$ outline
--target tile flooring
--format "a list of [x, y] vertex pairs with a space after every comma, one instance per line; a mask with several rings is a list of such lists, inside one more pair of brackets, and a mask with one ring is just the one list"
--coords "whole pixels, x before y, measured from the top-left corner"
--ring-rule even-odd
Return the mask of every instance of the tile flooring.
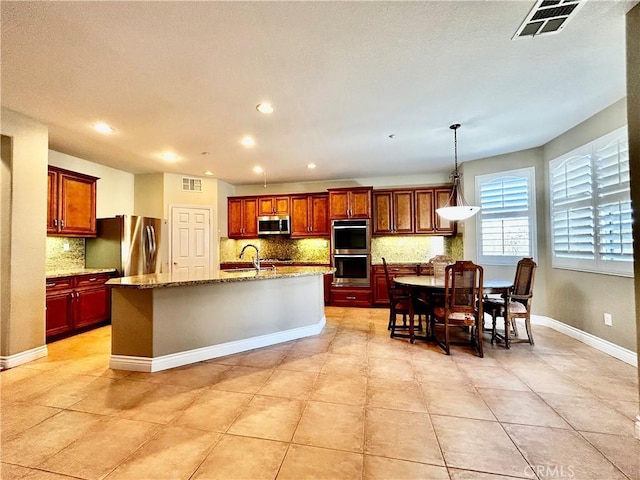
[[2, 479], [135, 479], [450, 479], [455, 480], [521, 478], [640, 479], [640, 442], [633, 437], [634, 419], [638, 412], [638, 382], [637, 369], [545, 327], [534, 327], [537, 345], [518, 344], [508, 351], [486, 342], [483, 360], [464, 347], [454, 347], [449, 357], [432, 345], [388, 338], [386, 309], [353, 309], [329, 307], [322, 335], [154, 374], [109, 370], [110, 328], [106, 327], [50, 344], [48, 357], [1, 373]]

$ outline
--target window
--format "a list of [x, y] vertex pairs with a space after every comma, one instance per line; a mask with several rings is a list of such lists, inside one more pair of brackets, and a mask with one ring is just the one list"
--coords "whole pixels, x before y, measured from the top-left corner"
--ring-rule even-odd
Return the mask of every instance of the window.
[[629, 159], [627, 130], [625, 126], [550, 162], [549, 168], [552, 248], [553, 252], [552, 267], [631, 276], [633, 272], [632, 215], [629, 188]]
[[476, 191], [481, 209], [477, 217], [478, 241], [478, 262], [485, 264], [516, 264], [518, 260], [524, 257], [535, 257], [536, 224], [535, 219], [535, 190], [534, 185], [535, 171], [533, 167], [480, 176], [476, 176]]

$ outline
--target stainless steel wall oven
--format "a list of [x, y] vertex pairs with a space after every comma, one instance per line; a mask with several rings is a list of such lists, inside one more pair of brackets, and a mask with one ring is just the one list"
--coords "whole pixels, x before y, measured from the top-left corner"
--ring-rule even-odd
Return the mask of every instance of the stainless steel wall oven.
[[370, 242], [370, 223], [368, 219], [355, 219], [353, 220], [332, 220], [331, 235], [332, 262], [335, 269], [333, 283], [339, 285], [370, 286], [370, 265], [371, 261]]

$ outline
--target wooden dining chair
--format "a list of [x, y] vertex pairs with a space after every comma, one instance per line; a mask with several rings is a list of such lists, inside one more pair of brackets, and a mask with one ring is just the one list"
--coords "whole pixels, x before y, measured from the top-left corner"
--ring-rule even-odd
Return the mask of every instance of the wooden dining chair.
[[[464, 326], [469, 332], [471, 346], [477, 349], [479, 357], [483, 357], [482, 338], [482, 323], [483, 309], [482, 300], [483, 268], [470, 261], [458, 261], [452, 265], [447, 266], [445, 270], [445, 288], [444, 305], [434, 307], [431, 322], [431, 331], [434, 338], [448, 356], [450, 352], [450, 345], [453, 344], [450, 331], [453, 328], [459, 329]], [[439, 324], [444, 327], [444, 340], [437, 339], [436, 328]]]
[[[397, 288], [389, 274], [385, 257], [382, 258], [390, 305], [388, 328], [391, 337], [404, 337], [409, 338], [409, 336], [394, 333], [396, 329], [408, 329], [407, 318], [410, 313], [410, 303], [412, 300], [410, 293], [403, 289]], [[419, 302], [414, 302], [414, 317], [418, 316], [418, 329], [422, 330], [422, 316], [427, 314], [426, 306]], [[402, 314], [402, 326], [397, 326], [397, 316]]]
[[[485, 312], [491, 315], [492, 319], [492, 327], [491, 340], [492, 344], [498, 339], [504, 340], [506, 349], [512, 342], [510, 328], [512, 329], [516, 337], [518, 337], [516, 318], [524, 318], [527, 335], [527, 340], [518, 340], [518, 342], [527, 342], [533, 345], [534, 343], [530, 321], [532, 297], [535, 272], [537, 265], [532, 258], [522, 258], [517, 265], [513, 287], [507, 292], [506, 298], [485, 298], [483, 302], [483, 307]], [[505, 319], [505, 326], [504, 335], [499, 334], [496, 328], [496, 321], [497, 317], [501, 317]], [[504, 307], [508, 304], [508, 310]], [[509, 318], [508, 322], [505, 316]]]

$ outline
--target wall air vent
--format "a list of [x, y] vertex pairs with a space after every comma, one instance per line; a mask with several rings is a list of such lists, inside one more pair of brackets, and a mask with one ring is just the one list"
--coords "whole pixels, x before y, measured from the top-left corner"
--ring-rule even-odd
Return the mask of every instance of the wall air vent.
[[202, 192], [202, 179], [198, 178], [188, 177], [182, 177], [182, 191], [198, 192]]
[[516, 32], [512, 39], [525, 38], [531, 38], [545, 34], [551, 34], [560, 32], [570, 19], [574, 17], [578, 10], [582, 7], [586, 0], [538, 0]]

